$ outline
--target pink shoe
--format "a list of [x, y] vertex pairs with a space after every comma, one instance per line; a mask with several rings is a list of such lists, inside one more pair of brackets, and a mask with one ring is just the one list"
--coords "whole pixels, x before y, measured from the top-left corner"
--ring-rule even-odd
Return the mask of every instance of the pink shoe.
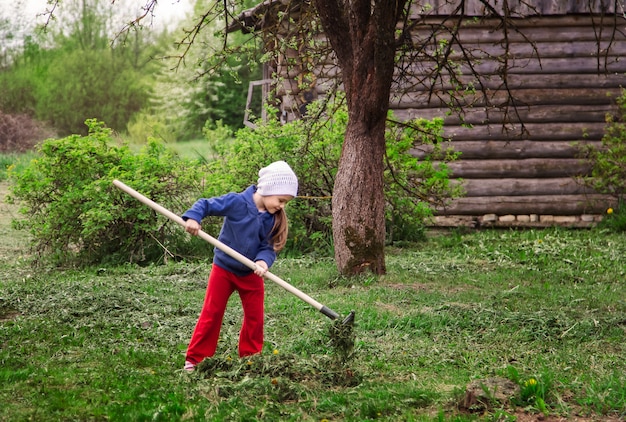
[[185, 361], [185, 364], [183, 369], [188, 372], [192, 372], [195, 370], [196, 364], [193, 363], [188, 361]]

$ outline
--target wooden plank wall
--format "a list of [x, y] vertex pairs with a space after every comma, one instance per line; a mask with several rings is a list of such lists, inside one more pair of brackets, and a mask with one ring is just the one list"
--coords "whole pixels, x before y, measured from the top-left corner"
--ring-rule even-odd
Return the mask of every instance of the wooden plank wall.
[[[472, 127], [462, 125], [459, 116], [452, 114], [445, 118], [445, 137], [451, 139], [445, 145], [461, 153], [460, 159], [450, 165], [453, 177], [461, 179], [467, 195], [436, 211], [438, 225], [549, 226], [553, 225], [588, 226], [598, 221], [608, 208], [615, 205], [614, 199], [594, 192], [582, 185], [577, 177], [589, 174], [591, 167], [581, 156], [579, 146], [585, 144], [599, 145], [604, 132], [606, 114], [616, 110], [615, 99], [626, 85], [625, 35], [600, 26], [598, 17], [580, 15], [525, 18], [516, 23], [521, 33], [512, 34], [508, 53], [500, 45], [501, 34], [489, 31], [495, 22], [487, 20], [469, 23], [458, 34], [465, 48], [472, 48], [484, 52], [484, 59], [473, 64], [487, 78], [475, 79], [466, 64], [460, 70], [466, 83], [485, 87], [488, 100], [480, 94], [469, 94], [462, 103], [467, 109], [463, 120]], [[391, 97], [391, 107], [400, 119], [427, 118], [446, 115], [448, 99], [445, 91], [451, 87], [444, 84], [434, 92], [415, 88], [409, 93], [398, 92]], [[508, 54], [508, 90], [504, 90], [498, 72], [504, 54]], [[503, 125], [503, 112], [492, 108], [489, 104], [500, 104], [509, 100], [509, 122]], [[428, 75], [432, 67], [428, 62], [416, 63], [415, 76]], [[427, 156], [428, 148], [415, 147], [415, 155]]]
[[503, 16], [508, 13], [512, 17], [526, 17], [534, 15], [546, 16], [550, 15], [593, 14], [611, 14], [624, 12], [624, 0], [491, 0], [486, 2], [479, 0], [417, 0], [412, 3], [412, 18], [416, 19], [425, 14], [442, 16], [462, 13], [466, 16], [487, 16], [493, 12]]
[[[526, 16], [512, 21], [518, 30], [509, 32], [509, 49], [504, 50], [502, 32], [492, 30], [499, 23], [493, 19], [466, 19], [457, 35], [464, 47], [480, 57], [470, 64], [483, 76], [478, 80], [473, 76], [468, 64], [458, 52], [460, 78], [465, 86], [482, 86], [486, 94], [469, 92], [463, 99], [464, 125], [457, 115], [449, 113], [447, 92], [452, 86], [444, 75], [433, 92], [426, 86], [415, 86], [408, 92], [401, 86], [395, 86], [390, 99], [390, 107], [399, 119], [445, 117], [446, 146], [461, 152], [461, 158], [450, 165], [454, 179], [464, 187], [466, 195], [437, 210], [435, 224], [443, 226], [510, 226], [541, 227], [557, 225], [583, 227], [595, 224], [615, 202], [612, 198], [592, 192], [577, 180], [578, 176], [588, 175], [591, 167], [580, 155], [579, 144], [599, 145], [604, 131], [606, 114], [616, 110], [615, 100], [626, 86], [626, 21], [621, 14], [609, 14], [624, 4], [606, 0], [578, 1], [536, 1], [532, 7], [520, 0], [518, 9], [513, 6], [511, 16]], [[292, 66], [299, 53], [293, 50], [276, 69], [283, 79], [279, 88], [285, 120], [297, 118], [305, 91], [321, 97], [336, 82], [337, 72], [331, 58], [309, 71], [309, 89], [303, 91], [303, 66]], [[432, 35], [432, 28], [442, 22], [442, 15], [454, 11], [459, 1], [431, 0], [427, 10], [416, 6], [414, 16], [427, 25], [418, 25], [414, 36], [424, 38]], [[409, 73], [417, 80], [431, 77], [433, 62], [417, 60], [410, 64]], [[483, 15], [480, 2], [466, 0], [464, 13]], [[504, 89], [500, 74], [504, 56], [508, 64], [508, 89]], [[504, 112], [493, 105], [508, 102], [507, 123], [503, 125]], [[413, 152], [418, 156], [428, 156], [429, 148], [417, 145]], [[590, 8], [609, 15], [586, 15]], [[619, 20], [618, 31], [614, 30], [613, 18]], [[494, 6], [502, 5], [501, 1], [493, 0]], [[447, 36], [443, 34], [436, 39], [440, 41]], [[460, 51], [459, 45], [453, 45], [455, 51]]]

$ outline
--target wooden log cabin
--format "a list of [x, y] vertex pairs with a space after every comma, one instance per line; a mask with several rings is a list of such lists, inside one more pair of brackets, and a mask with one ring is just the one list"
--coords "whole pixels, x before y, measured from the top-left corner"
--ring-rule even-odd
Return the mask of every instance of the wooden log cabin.
[[[441, 74], [433, 81], [434, 61], [424, 56], [406, 65], [403, 74], [392, 87], [390, 107], [397, 119], [445, 117], [445, 146], [461, 153], [458, 160], [450, 164], [453, 178], [463, 185], [465, 195], [436, 210], [434, 224], [440, 226], [460, 226], [545, 227], [552, 226], [587, 227], [597, 223], [616, 200], [610, 196], [598, 194], [581, 183], [580, 177], [590, 175], [591, 165], [581, 154], [581, 146], [587, 144], [599, 146], [604, 132], [606, 115], [617, 111], [616, 101], [626, 83], [626, 20], [624, 16], [625, 0], [490, 0], [486, 3], [501, 17], [495, 17], [481, 0], [421, 0], [413, 3], [410, 23], [417, 23], [412, 31], [413, 40], [432, 40], [432, 46], [449, 45], [459, 64], [456, 73], [456, 88], [473, 87], [453, 105], [449, 92], [454, 88], [453, 79]], [[307, 102], [326, 95], [338, 86], [337, 70], [331, 54], [319, 56], [316, 62], [299, 60], [301, 56], [299, 49], [290, 49], [265, 68], [265, 91], [275, 87], [283, 120], [298, 119]], [[309, 2], [297, 0], [268, 0], [242, 14], [229, 30], [258, 30], [276, 21], [279, 10], [294, 18], [301, 18], [311, 12]], [[424, 158], [431, 150], [426, 146], [416, 144], [413, 153]], [[284, 19], [279, 23], [286, 38], [295, 25]], [[506, 16], [508, 29], [505, 35], [502, 17]], [[323, 39], [323, 34], [316, 34], [316, 39]], [[453, 109], [461, 106], [462, 114]], [[506, 85], [502, 82], [506, 71]]]

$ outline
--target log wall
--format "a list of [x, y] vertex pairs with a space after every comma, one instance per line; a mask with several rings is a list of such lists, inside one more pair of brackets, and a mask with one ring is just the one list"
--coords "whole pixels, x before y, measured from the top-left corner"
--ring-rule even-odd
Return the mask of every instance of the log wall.
[[[506, 53], [498, 43], [498, 35], [488, 30], [493, 22], [473, 23], [459, 32], [464, 46], [485, 52], [485, 59], [474, 66], [487, 77], [479, 82], [472, 77], [466, 64], [460, 68], [467, 83], [480, 84], [488, 90], [488, 102], [479, 94], [468, 95], [462, 102], [466, 109], [464, 126], [458, 116], [451, 114], [445, 118], [445, 137], [449, 139], [444, 146], [461, 152], [460, 159], [450, 165], [453, 178], [458, 178], [465, 189], [466, 195], [437, 210], [437, 225], [549, 226], [553, 225], [588, 226], [600, 220], [606, 209], [616, 205], [613, 198], [595, 193], [581, 184], [579, 178], [590, 174], [591, 164], [582, 158], [580, 147], [585, 144], [600, 145], [604, 133], [606, 114], [616, 112], [615, 100], [626, 84], [625, 36], [611, 31], [612, 23], [601, 28], [598, 16], [564, 15], [523, 19], [516, 23], [521, 32], [518, 36], [528, 40], [511, 43], [509, 51], [508, 90], [503, 89], [497, 73], [501, 63], [496, 59]], [[433, 92], [426, 89], [392, 95], [390, 105], [400, 119], [441, 116], [448, 99], [444, 87], [433, 97]], [[503, 125], [503, 113], [489, 108], [488, 103], [498, 104], [509, 101], [508, 122]], [[429, 67], [427, 63], [418, 63], [414, 74], [427, 74]], [[418, 156], [428, 156], [428, 147], [416, 146], [414, 152]]]
[[[459, 18], [452, 15], [462, 3], [464, 15], [482, 18], [464, 19], [457, 36], [466, 51], [471, 51], [474, 58], [470, 63], [464, 60], [461, 47], [445, 30], [438, 35], [433, 50], [443, 39], [452, 44], [454, 58], [459, 61], [458, 78], [464, 86], [474, 86], [460, 102], [464, 109], [463, 119], [450, 111], [448, 91], [454, 87], [450, 75], [442, 73], [432, 89], [433, 62], [423, 59], [413, 61], [403, 70], [412, 78], [409, 91], [401, 84], [392, 87], [390, 106], [398, 119], [445, 117], [445, 146], [460, 152], [460, 159], [450, 165], [453, 178], [464, 187], [466, 195], [437, 210], [435, 225], [549, 226], [554, 225], [589, 226], [600, 220], [606, 209], [616, 205], [613, 198], [593, 192], [579, 183], [579, 177], [588, 175], [592, 166], [580, 154], [580, 145], [599, 145], [604, 132], [606, 115], [617, 110], [615, 101], [626, 85], [626, 24], [623, 1], [596, 0], [588, 1], [560, 0], [509, 1], [511, 22], [515, 29], [508, 32], [508, 49], [504, 47], [502, 31], [494, 30], [500, 21], [485, 17], [483, 1], [429, 0], [430, 7], [414, 4], [411, 16], [421, 24], [415, 26], [414, 39], [428, 39], [441, 24], [458, 25]], [[295, 50], [288, 53], [274, 68], [281, 78], [278, 90], [285, 121], [298, 118], [303, 102], [324, 95], [337, 84], [338, 72], [331, 55], [310, 67], [295, 65], [301, 53]], [[428, 146], [416, 145], [413, 152], [416, 156], [427, 156], [430, 151]], [[507, 86], [503, 86], [502, 69], [507, 64]], [[502, 7], [503, 2], [493, 0], [494, 8]], [[495, 106], [508, 103], [506, 111]], [[483, 76], [473, 77], [472, 68]], [[424, 80], [423, 87], [414, 82]]]

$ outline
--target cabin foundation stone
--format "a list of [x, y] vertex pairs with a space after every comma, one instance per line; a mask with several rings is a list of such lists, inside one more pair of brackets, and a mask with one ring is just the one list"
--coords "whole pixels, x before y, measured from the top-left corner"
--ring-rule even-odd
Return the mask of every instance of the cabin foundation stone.
[[578, 228], [589, 228], [593, 227], [603, 219], [603, 215], [594, 215], [588, 214], [577, 216], [534, 215], [510, 215], [510, 214], [499, 216], [495, 214], [486, 214], [480, 217], [474, 216], [434, 216], [431, 222], [428, 226], [432, 227], [451, 228], [456, 227], [479, 228], [542, 228], [555, 227]]
[[499, 217], [499, 219], [498, 220], [502, 222], [512, 222], [516, 221], [516, 216], [514, 215], [506, 215]]

